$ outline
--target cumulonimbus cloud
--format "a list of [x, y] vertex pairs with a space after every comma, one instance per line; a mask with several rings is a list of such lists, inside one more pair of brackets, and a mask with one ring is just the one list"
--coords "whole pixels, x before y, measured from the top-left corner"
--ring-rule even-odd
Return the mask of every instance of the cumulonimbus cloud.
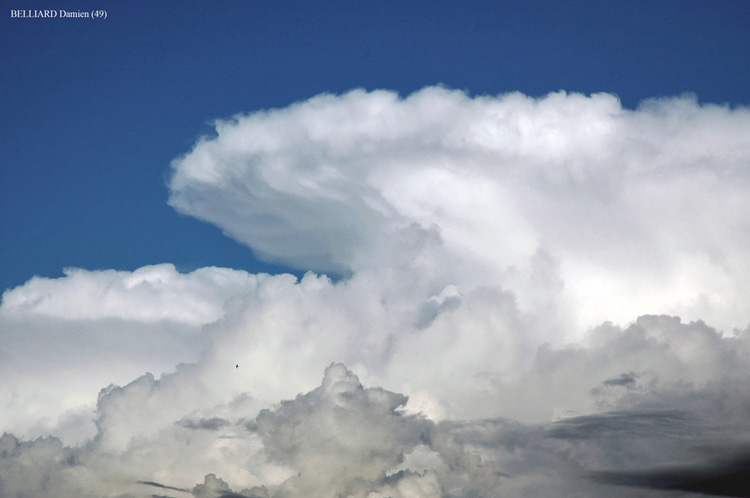
[[[169, 202], [179, 211], [210, 221], [263, 257], [320, 273], [261, 275], [213, 267], [182, 275], [167, 264], [126, 272], [73, 270], [61, 279], [35, 279], [4, 294], [0, 314], [4, 344], [0, 404], [0, 429], [11, 432], [0, 439], [0, 496], [122, 496], [267, 497], [328, 496], [423, 498], [477, 496], [645, 496], [668, 488], [675, 493], [699, 489], [664, 469], [724, 477], [746, 461], [750, 336], [748, 302], [750, 183], [749, 110], [699, 104], [692, 96], [644, 102], [637, 110], [623, 109], [614, 96], [557, 93], [538, 99], [518, 94], [476, 97], [443, 88], [427, 88], [406, 98], [384, 91], [323, 95], [282, 109], [252, 113], [217, 123], [216, 132], [173, 163]], [[44, 360], [26, 369], [22, 359], [36, 350]]]
[[178, 211], [210, 221], [263, 257], [305, 269], [345, 273], [392, 266], [416, 241], [415, 227], [439, 240], [439, 271], [454, 283], [504, 283], [525, 301], [538, 299], [539, 290], [516, 281], [530, 267], [529, 256], [541, 247], [559, 261], [565, 296], [588, 327], [606, 319], [624, 321], [644, 312], [676, 314], [687, 318], [708, 320], [729, 332], [750, 322], [744, 302], [748, 302], [748, 214], [750, 110], [698, 104], [694, 96], [646, 101], [636, 110], [623, 109], [615, 96], [556, 93], [537, 99], [518, 94], [471, 97], [462, 92], [432, 86], [402, 99], [395, 92], [357, 90], [341, 95], [322, 95], [283, 109], [249, 114], [216, 123], [216, 136], [200, 140], [192, 151], [173, 163], [170, 202]]

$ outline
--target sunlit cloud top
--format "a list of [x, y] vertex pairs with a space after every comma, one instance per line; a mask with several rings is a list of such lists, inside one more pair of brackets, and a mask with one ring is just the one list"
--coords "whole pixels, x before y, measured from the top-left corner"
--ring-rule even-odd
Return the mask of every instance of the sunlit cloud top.
[[471, 97], [460, 91], [431, 87], [403, 98], [393, 92], [356, 90], [342, 95], [322, 95], [286, 108], [240, 116], [216, 123], [216, 136], [201, 140], [192, 151], [174, 162], [170, 202], [179, 211], [213, 223], [264, 258], [305, 269], [342, 274], [393, 266], [415, 243], [415, 230], [437, 245], [434, 264], [454, 283], [500, 283], [526, 298], [518, 276], [531, 273], [530, 255], [545, 250], [558, 264], [568, 306], [589, 326], [605, 319], [623, 321], [644, 310], [707, 319], [729, 331], [750, 321], [743, 303], [750, 297], [747, 281], [750, 238], [747, 226], [750, 148], [750, 110], [698, 104], [693, 96], [647, 101], [634, 111], [623, 109], [615, 96], [556, 93], [537, 99], [518, 94]]

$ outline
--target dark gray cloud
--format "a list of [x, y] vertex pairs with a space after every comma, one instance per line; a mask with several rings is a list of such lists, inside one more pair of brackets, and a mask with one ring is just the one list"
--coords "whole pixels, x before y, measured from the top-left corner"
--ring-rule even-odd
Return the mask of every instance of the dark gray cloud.
[[629, 373], [624, 373], [617, 377], [603, 381], [603, 385], [608, 387], [617, 386], [623, 387], [630, 388], [635, 386], [638, 376], [634, 371]]
[[689, 417], [684, 413], [677, 411], [657, 411], [653, 412], [611, 412], [595, 415], [576, 417], [556, 422], [545, 434], [549, 437], [564, 439], [593, 439], [598, 440], [615, 435], [625, 434], [629, 437], [651, 437], [656, 433], [661, 435], [674, 434], [683, 434], [689, 425]]
[[177, 491], [179, 491], [188, 493], [191, 491], [190, 490], [174, 487], [151, 481], [138, 481], [139, 484], [166, 489]]
[[230, 422], [224, 419], [217, 417], [210, 418], [203, 418], [196, 420], [188, 419], [180, 420], [177, 424], [188, 429], [216, 431], [230, 424]]
[[729, 446], [724, 448], [726, 455], [690, 465], [675, 465], [628, 471], [598, 471], [590, 473], [589, 477], [599, 482], [621, 486], [626, 486], [658, 490], [683, 491], [714, 496], [750, 497], [750, 450], [746, 447], [738, 451]]

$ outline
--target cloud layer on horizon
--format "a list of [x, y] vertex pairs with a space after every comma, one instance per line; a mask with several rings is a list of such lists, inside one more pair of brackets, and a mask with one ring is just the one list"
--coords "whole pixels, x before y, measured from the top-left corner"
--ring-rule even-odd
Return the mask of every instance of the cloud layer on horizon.
[[34, 279], [3, 294], [0, 425], [0, 489], [1, 496], [109, 497], [192, 496], [197, 498], [331, 496], [413, 498], [515, 496], [658, 496], [666, 488], [681, 496], [721, 491], [712, 476], [729, 483], [738, 470], [747, 474], [750, 449], [750, 326], [748, 270], [750, 194], [750, 111], [700, 104], [690, 97], [649, 101], [634, 111], [622, 109], [615, 96], [555, 93], [538, 100], [518, 94], [476, 98], [442, 88], [427, 88], [404, 99], [385, 91], [324, 95], [282, 109], [260, 112], [217, 123], [217, 136], [201, 139], [192, 151], [174, 162], [170, 203], [181, 212], [212, 222], [268, 259], [342, 277], [251, 274], [214, 267], [180, 275], [172, 265], [155, 265], [131, 272], [68, 270], [62, 279]]

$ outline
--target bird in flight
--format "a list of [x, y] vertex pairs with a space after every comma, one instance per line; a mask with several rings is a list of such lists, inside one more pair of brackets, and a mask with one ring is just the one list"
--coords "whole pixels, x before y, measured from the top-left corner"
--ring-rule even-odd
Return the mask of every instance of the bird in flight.
[[235, 368], [237, 369], [239, 366], [237, 363]]

